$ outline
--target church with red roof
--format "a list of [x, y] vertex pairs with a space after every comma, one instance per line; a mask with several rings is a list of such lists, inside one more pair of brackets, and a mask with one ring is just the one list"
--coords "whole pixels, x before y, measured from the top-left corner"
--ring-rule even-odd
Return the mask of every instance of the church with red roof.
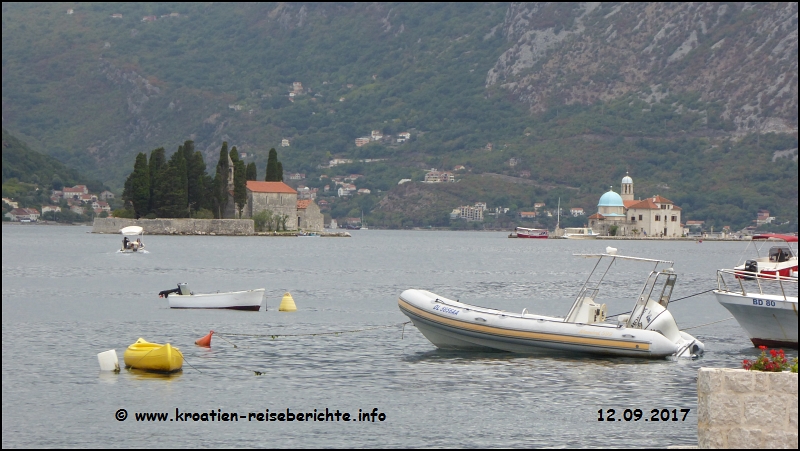
[[634, 187], [632, 178], [626, 174], [621, 183], [621, 195], [613, 191], [613, 188], [601, 196], [596, 213], [588, 217], [590, 227], [596, 232], [602, 235], [608, 235], [611, 228], [616, 225], [616, 236], [680, 237], [684, 232], [681, 222], [681, 209], [670, 200], [659, 195], [643, 199], [634, 199]]

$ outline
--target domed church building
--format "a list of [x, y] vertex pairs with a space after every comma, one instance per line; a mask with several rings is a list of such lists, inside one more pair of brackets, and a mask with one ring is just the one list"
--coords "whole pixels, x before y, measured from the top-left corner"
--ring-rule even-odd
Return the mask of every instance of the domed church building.
[[671, 201], [658, 195], [650, 198], [636, 200], [634, 196], [633, 179], [626, 174], [621, 183], [621, 195], [611, 189], [602, 195], [598, 203], [598, 212], [588, 217], [590, 227], [597, 233], [608, 236], [610, 227], [616, 226], [616, 236], [625, 236], [676, 237], [683, 235], [683, 227], [681, 223], [681, 209]]

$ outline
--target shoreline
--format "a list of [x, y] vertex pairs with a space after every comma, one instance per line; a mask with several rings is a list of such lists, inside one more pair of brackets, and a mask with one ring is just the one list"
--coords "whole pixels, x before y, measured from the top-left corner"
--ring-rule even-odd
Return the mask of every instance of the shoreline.
[[[707, 241], [711, 242], [750, 241], [752, 236], [735, 237], [656, 237], [606, 236], [600, 236], [584, 240], [636, 241], [694, 241], [700, 243]], [[509, 238], [518, 238], [511, 235], [513, 231], [498, 229], [466, 230], [455, 230], [447, 228], [424, 228], [414, 227], [406, 229], [392, 229], [370, 228], [369, 230], [378, 231], [407, 230], [411, 231], [432, 232], [484, 232], [509, 233]], [[93, 227], [93, 223], [63, 223], [51, 221], [41, 221], [26, 223], [15, 221], [3, 221], [3, 226], [59, 226], [63, 227], [78, 226]], [[210, 232], [190, 233], [173, 231], [165, 233], [156, 233], [150, 232], [149, 235], [173, 235], [196, 236], [220, 236], [243, 235]], [[348, 230], [335, 231], [327, 230], [316, 232], [321, 237], [353, 237]], [[272, 231], [270, 232], [253, 232], [250, 236], [297, 236], [298, 231], [286, 231], [280, 232]], [[93, 230], [92, 233], [104, 234], [117, 232], [102, 232]], [[562, 239], [564, 238], [551, 236], [546, 239]], [[793, 233], [782, 233], [788, 235], [793, 235]], [[759, 232], [763, 233], [774, 233], [772, 232]]]

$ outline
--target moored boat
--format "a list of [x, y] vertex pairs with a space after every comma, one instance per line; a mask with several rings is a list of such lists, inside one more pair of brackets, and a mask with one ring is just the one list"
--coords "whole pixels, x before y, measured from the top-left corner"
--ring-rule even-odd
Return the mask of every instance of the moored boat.
[[163, 344], [151, 343], [140, 337], [136, 342], [130, 345], [124, 352], [124, 362], [126, 367], [130, 368], [161, 372], [174, 372], [182, 369], [183, 355], [177, 347], [173, 347], [170, 343]]
[[190, 291], [186, 283], [179, 283], [176, 289], [160, 291], [159, 297], [167, 298], [170, 308], [225, 309], [231, 309], [256, 311], [260, 310], [264, 294], [266, 289], [262, 288], [252, 290], [228, 292], [204, 293], [196, 294]]
[[791, 248], [790, 243], [798, 243], [798, 236], [772, 234], [763, 234], [753, 236], [748, 246], [754, 245], [756, 256], [733, 268], [740, 277], [750, 277], [757, 274], [763, 277], [778, 276], [788, 277], [797, 276], [798, 268], [797, 251]]
[[563, 238], [570, 239], [592, 239], [596, 238], [600, 235], [591, 228], [587, 227], [580, 227], [576, 228], [565, 228], [564, 231]]
[[547, 229], [532, 228], [516, 227], [514, 232], [517, 238], [527, 238], [542, 239], [546, 239], [550, 236]]
[[[629, 260], [654, 264], [654, 269], [650, 272], [630, 314], [620, 315], [615, 323], [606, 323], [606, 305], [596, 303], [603, 276], [595, 276], [599, 261], [581, 289], [566, 317], [554, 317], [531, 314], [525, 309], [520, 313], [481, 307], [449, 299], [425, 290], [413, 289], [405, 290], [400, 296], [398, 302], [400, 309], [429, 341], [439, 348], [458, 350], [496, 350], [523, 353], [556, 352], [572, 352], [588, 354], [654, 358], [679, 357], [696, 357], [703, 353], [705, 345], [690, 334], [680, 331], [672, 315], [667, 309], [677, 276], [671, 267], [671, 262], [605, 253], [582, 256], [609, 260], [608, 267], [599, 273], [604, 275], [616, 260]], [[670, 267], [658, 269], [663, 263]]]
[[766, 253], [756, 245], [757, 256], [731, 269], [721, 269], [717, 271], [718, 286], [714, 293], [719, 303], [730, 312], [747, 334], [754, 346], [785, 347], [798, 349], [798, 303], [797, 252], [788, 244], [797, 242], [797, 236], [767, 234], [754, 236], [752, 243], [760, 243], [762, 248], [769, 247]]

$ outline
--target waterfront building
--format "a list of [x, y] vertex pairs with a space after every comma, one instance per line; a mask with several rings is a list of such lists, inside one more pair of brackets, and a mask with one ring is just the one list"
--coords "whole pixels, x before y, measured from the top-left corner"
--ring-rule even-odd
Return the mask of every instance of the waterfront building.
[[636, 200], [634, 194], [634, 186], [632, 178], [626, 174], [621, 183], [621, 195], [613, 191], [613, 187], [602, 195], [598, 203], [598, 212], [588, 217], [590, 227], [596, 232], [602, 235], [608, 235], [611, 228], [616, 226], [616, 236], [625, 236], [675, 237], [683, 235], [683, 228], [681, 224], [681, 209], [670, 200], [659, 195]]

